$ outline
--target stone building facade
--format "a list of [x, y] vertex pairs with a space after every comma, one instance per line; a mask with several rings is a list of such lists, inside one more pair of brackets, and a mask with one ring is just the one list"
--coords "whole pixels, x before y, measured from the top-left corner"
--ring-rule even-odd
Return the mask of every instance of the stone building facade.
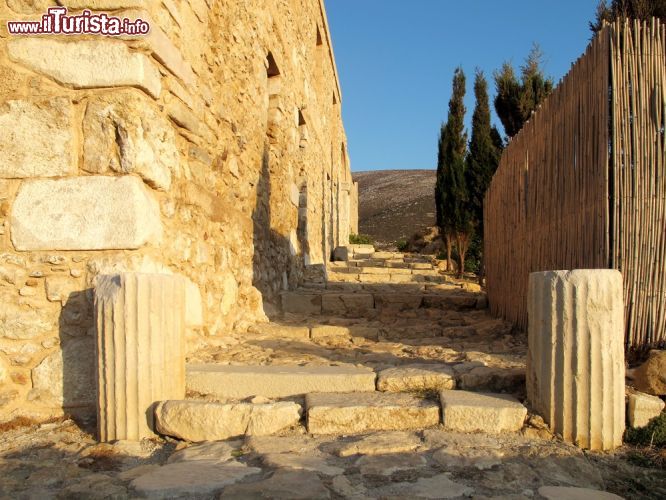
[[123, 270], [182, 274], [188, 278], [187, 308], [188, 342], [191, 347], [231, 331], [243, 331], [275, 310], [281, 290], [296, 288], [307, 265], [325, 263], [334, 247], [347, 243], [349, 234], [357, 231], [357, 188], [352, 182], [341, 113], [341, 94], [322, 0], [66, 0], [71, 15], [86, 9], [149, 22], [148, 36], [20, 36], [8, 34], [7, 20], [39, 19], [55, 0], [0, 0], [0, 421], [19, 415], [43, 416], [93, 408], [95, 399], [93, 289], [97, 275]]

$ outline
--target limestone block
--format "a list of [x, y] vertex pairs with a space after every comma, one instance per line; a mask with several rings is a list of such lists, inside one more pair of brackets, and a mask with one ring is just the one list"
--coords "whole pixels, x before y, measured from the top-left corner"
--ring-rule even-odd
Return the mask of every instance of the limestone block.
[[442, 407], [442, 419], [445, 430], [464, 432], [483, 432], [491, 434], [497, 434], [503, 432], [513, 432], [521, 429], [527, 414], [527, 409], [511, 396], [502, 394], [476, 393], [459, 390], [445, 390], [440, 393], [440, 399]]
[[72, 120], [73, 110], [70, 100], [63, 98], [53, 98], [39, 101], [17, 100], [9, 100], [0, 105], [0, 178], [52, 177], [57, 176], [65, 176], [75, 172], [76, 162], [74, 155]]
[[351, 337], [351, 332], [349, 327], [332, 325], [319, 325], [311, 327], [310, 336], [312, 340], [326, 339], [330, 338], [339, 337], [346, 338]]
[[358, 454], [361, 455], [377, 455], [403, 453], [408, 453], [414, 451], [422, 445], [421, 440], [414, 432], [402, 431], [388, 431], [369, 435], [359, 439], [350, 443], [345, 442], [340, 444], [340, 446], [337, 450], [337, 455], [341, 457], [346, 457]]
[[171, 184], [172, 175], [177, 174], [179, 169], [179, 157], [173, 128], [168, 119], [159, 113], [155, 105], [138, 90], [124, 90], [91, 99], [87, 106], [83, 122], [84, 145], [83, 170], [93, 173], [104, 173], [110, 170], [121, 173], [135, 173], [142, 177], [148, 184], [157, 189], [168, 190]]
[[421, 294], [403, 294], [390, 293], [386, 294], [375, 294], [375, 304], [378, 309], [405, 310], [409, 310], [418, 309], [421, 304]]
[[330, 314], [355, 315], [363, 315], [374, 308], [374, 299], [372, 294], [366, 293], [348, 293], [346, 294], [324, 294], [322, 297], [322, 312]]
[[310, 329], [306, 326], [284, 325], [269, 323], [259, 323], [261, 324], [252, 325], [248, 331], [252, 333], [278, 338], [287, 338], [305, 340], [310, 339]]
[[350, 256], [350, 254], [349, 247], [343, 246], [339, 247], [336, 247], [333, 252], [333, 260], [336, 261], [348, 261]]
[[282, 306], [283, 312], [309, 314], [321, 314], [322, 310], [322, 296], [319, 294], [312, 294], [296, 292], [284, 292], [281, 297], [282, 299]]
[[48, 250], [79, 250], [136, 249], [153, 239], [158, 240], [162, 230], [158, 205], [139, 178], [130, 176], [117, 177], [88, 176], [51, 180], [39, 180], [25, 181], [20, 188], [11, 211], [11, 240], [18, 251]]
[[[57, 330], [57, 319], [46, 308], [32, 309], [20, 307], [8, 299], [6, 299], [0, 308], [0, 338], [23, 341], [37, 338]], [[3, 295], [1, 298], [5, 299]]]
[[375, 251], [374, 246], [370, 244], [351, 244], [347, 246], [353, 253], [367, 254], [365, 255], [371, 256]]
[[372, 254], [372, 258], [375, 259], [383, 259], [381, 260], [392, 259], [395, 255], [391, 252], [385, 252], [379, 251], [381, 252], [375, 252]]
[[665, 402], [658, 397], [636, 391], [630, 391], [627, 395], [627, 414], [629, 425], [634, 428], [645, 427], [652, 418], [659, 416], [665, 407]]
[[[387, 279], [393, 271], [386, 267], [363, 266], [359, 266], [357, 271], [363, 274], [370, 274], [383, 275]], [[407, 269], [398, 269], [395, 274], [411, 274], [411, 271]]]
[[98, 37], [94, 40], [78, 40], [74, 42], [65, 42], [47, 38], [31, 37], [17, 37], [9, 41], [7, 46], [10, 59], [32, 70], [53, 78], [60, 83], [80, 88], [135, 86], [143, 89], [155, 98], [159, 97], [161, 90], [161, 81], [158, 69], [145, 54], [131, 52], [125, 42]]
[[94, 357], [95, 349], [93, 339], [86, 337], [69, 340], [63, 343], [60, 349], [53, 352], [32, 370], [32, 384], [35, 398], [45, 405], [53, 407], [57, 406], [65, 408], [71, 407], [92, 406], [95, 400], [95, 388], [92, 382], [95, 377], [95, 370]]
[[633, 385], [639, 391], [654, 395], [666, 395], [666, 351], [662, 350], [651, 350], [648, 359], [641, 365], [633, 371], [631, 375], [633, 379]]
[[375, 374], [372, 369], [352, 366], [333, 366], [255, 365], [238, 366], [216, 365], [187, 365], [187, 389], [201, 394], [212, 395], [219, 398], [240, 399], [258, 395], [273, 398], [279, 398], [305, 394], [311, 392], [370, 392], [375, 390]]
[[368, 393], [313, 393], [306, 396], [308, 431], [313, 434], [351, 434], [384, 430], [401, 430], [418, 429], [437, 425], [439, 421], [439, 409], [436, 403], [401, 393], [390, 393], [370, 392]]
[[622, 277], [617, 270], [575, 270], [534, 273], [530, 275], [528, 297], [528, 318], [527, 394], [532, 406], [548, 423], [552, 432], [562, 435], [565, 441], [594, 450], [609, 450], [621, 445], [625, 422], [624, 315]]
[[[409, 265], [411, 269], [418, 270], [433, 270], [433, 265], [429, 263], [420, 263], [416, 262]], [[435, 272], [437, 272], [436, 269]]]
[[249, 403], [229, 404], [211, 403], [200, 401], [164, 401], [159, 404], [155, 410], [157, 431], [163, 434], [194, 442], [223, 440], [233, 437], [248, 435], [255, 435], [260, 436], [269, 435], [298, 424], [301, 416], [301, 406], [292, 402], [285, 402], [270, 404], [253, 404]]
[[408, 365], [386, 369], [379, 372], [377, 382], [377, 389], [381, 391], [392, 392], [407, 392], [433, 390], [454, 389], [456, 385], [455, 375], [452, 368], [445, 364], [428, 364], [416, 365]]
[[155, 429], [153, 407], [159, 401], [185, 398], [185, 352], [184, 348], [185, 308], [185, 281], [181, 276], [137, 273], [124, 273], [117, 275], [103, 275], [98, 277], [95, 292], [95, 311], [97, 330], [98, 374], [98, 425], [100, 441], [110, 441], [119, 439], [136, 440], [152, 436]]

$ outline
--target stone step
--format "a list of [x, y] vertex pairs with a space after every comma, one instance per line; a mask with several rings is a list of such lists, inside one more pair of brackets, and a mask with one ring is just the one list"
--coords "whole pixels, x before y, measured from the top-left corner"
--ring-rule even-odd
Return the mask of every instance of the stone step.
[[438, 403], [403, 393], [392, 393], [375, 392], [371, 393], [315, 393], [306, 395], [307, 428], [311, 434], [356, 434], [374, 431], [421, 429], [438, 425], [440, 421], [440, 409]]
[[263, 436], [270, 435], [300, 424], [302, 406], [294, 402], [283, 402], [263, 404], [241, 403], [230, 404], [187, 400], [172, 400], [159, 403], [155, 410], [156, 429], [162, 434], [193, 442], [215, 441], [248, 435]]
[[439, 391], [445, 389], [455, 389], [456, 385], [456, 380], [453, 368], [449, 365], [443, 363], [437, 364], [418, 364], [406, 365], [385, 369], [379, 372], [377, 380], [377, 390], [387, 392]]
[[188, 365], [186, 371], [186, 383], [188, 391], [224, 399], [243, 399], [254, 396], [263, 396], [269, 398], [280, 398], [303, 395], [312, 392], [362, 392], [375, 391], [376, 374], [371, 368], [359, 367], [349, 365], [339, 366], [258, 365], [240, 365], [242, 366], [206, 364], [204, 365]]
[[463, 311], [476, 308], [480, 296], [469, 293], [420, 293], [378, 292], [374, 293], [362, 291], [345, 292], [312, 290], [298, 290], [282, 293], [282, 309], [285, 313], [308, 314], [317, 315], [321, 314], [338, 315], [349, 317], [365, 317], [370, 313], [375, 313], [385, 310], [397, 311], [419, 309], [434, 309]]
[[374, 246], [370, 245], [355, 244], [335, 248], [333, 252], [333, 261], [346, 261], [352, 259], [357, 259], [370, 258], [375, 252]]
[[482, 432], [490, 434], [498, 434], [504, 432], [514, 432], [521, 429], [527, 414], [527, 409], [516, 399], [510, 395], [485, 393], [478, 393], [459, 390], [443, 390], [440, 394], [440, 400], [442, 408], [442, 420], [444, 428], [449, 431], [468, 432]]
[[342, 274], [372, 274], [385, 276], [396, 275], [410, 275], [433, 276], [443, 276], [440, 271], [434, 268], [430, 265], [418, 268], [408, 267], [416, 264], [408, 265], [406, 264], [407, 267], [370, 266], [332, 266], [328, 273], [328, 279], [331, 280], [331, 275]]
[[338, 282], [376, 284], [425, 283], [445, 284], [448, 280], [446, 276], [441, 275], [436, 271], [422, 271], [424, 272], [393, 273], [395, 272], [367, 273], [352, 273], [342, 272], [344, 273], [333, 272], [329, 273], [328, 279], [328, 283], [334, 282]]

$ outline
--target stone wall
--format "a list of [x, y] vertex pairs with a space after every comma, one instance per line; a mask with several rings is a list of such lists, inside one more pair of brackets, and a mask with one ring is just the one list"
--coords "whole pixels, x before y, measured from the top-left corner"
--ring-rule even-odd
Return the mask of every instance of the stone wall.
[[150, 35], [118, 38], [95, 36], [12, 36], [7, 33], [6, 20], [39, 19], [54, 0], [0, 0], [0, 325], [0, 421], [19, 414], [44, 416], [94, 407], [94, 327], [91, 292], [98, 274], [125, 270], [182, 274], [188, 278], [187, 324], [190, 347], [233, 330], [242, 331], [274, 309], [280, 290], [297, 287], [305, 265], [325, 262], [335, 246], [346, 243], [357, 214], [340, 106], [341, 97], [323, 4], [318, 0], [68, 0], [69, 9], [106, 9], [118, 16], [147, 20], [151, 26]]

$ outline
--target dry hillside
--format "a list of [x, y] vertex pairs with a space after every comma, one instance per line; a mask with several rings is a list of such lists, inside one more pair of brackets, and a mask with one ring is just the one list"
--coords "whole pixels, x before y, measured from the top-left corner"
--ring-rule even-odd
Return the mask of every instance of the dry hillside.
[[353, 173], [353, 179], [359, 183], [359, 231], [372, 237], [378, 247], [388, 246], [401, 239], [407, 239], [415, 232], [434, 225], [435, 220], [434, 192], [436, 176], [436, 170], [379, 170]]

